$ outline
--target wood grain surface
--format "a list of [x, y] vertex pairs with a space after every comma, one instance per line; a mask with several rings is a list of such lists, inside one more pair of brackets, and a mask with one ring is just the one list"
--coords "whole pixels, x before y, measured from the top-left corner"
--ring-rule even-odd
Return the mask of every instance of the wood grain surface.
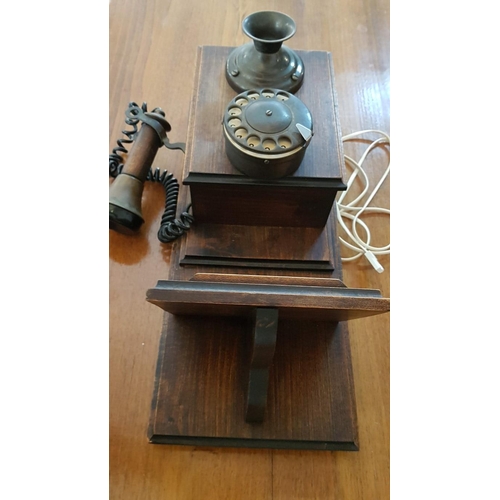
[[[200, 50], [199, 73], [193, 84], [199, 96], [193, 107], [194, 122], [191, 131], [184, 178], [191, 173], [214, 173], [240, 177], [245, 177], [232, 166], [224, 151], [224, 142], [220, 141], [221, 133], [221, 123], [225, 110], [229, 103], [236, 95], [235, 91], [227, 84], [224, 72], [226, 60], [234, 47], [213, 47], [207, 46]], [[307, 107], [313, 116], [314, 148], [308, 147], [303, 160], [296, 172], [286, 179], [291, 183], [300, 183], [302, 178], [326, 179], [340, 179], [342, 174], [341, 162], [343, 150], [340, 135], [338, 117], [333, 114], [337, 103], [332, 91], [334, 87], [334, 78], [330, 55], [323, 51], [307, 51], [297, 50], [298, 55], [303, 59], [308, 75], [302, 86], [295, 94]], [[319, 80], [326, 82], [323, 89], [316, 88]]]
[[147, 300], [175, 315], [187, 315], [245, 317], [250, 317], [255, 310], [263, 305], [279, 309], [280, 317], [294, 320], [345, 321], [389, 312], [389, 298], [382, 298], [378, 290], [346, 288], [348, 287], [290, 286], [280, 284], [268, 283], [264, 275], [261, 283], [234, 283], [206, 282], [194, 280], [186, 281], [175, 281], [171, 280], [159, 281], [155, 287], [147, 291]]
[[[110, 231], [110, 499], [288, 499], [389, 499], [389, 315], [353, 320], [349, 325], [357, 409], [360, 451], [354, 453], [251, 450], [150, 445], [147, 440], [147, 428], [163, 312], [146, 301], [145, 294], [159, 279], [168, 279], [171, 249], [157, 240], [156, 233], [165, 200], [161, 186], [146, 183], [142, 207], [145, 223], [139, 235], [130, 238]], [[175, 0], [110, 0], [110, 68], [110, 152], [124, 127], [124, 112], [129, 102], [148, 102], [148, 108], [162, 107], [173, 128], [169, 135], [172, 142], [185, 141], [195, 68], [195, 55], [199, 45], [237, 46], [248, 41], [241, 29], [241, 20], [252, 12], [268, 9], [288, 13], [297, 23], [297, 33], [286, 43], [293, 49], [330, 51], [333, 56], [341, 126], [343, 134], [373, 128], [389, 132], [389, 0], [361, 0], [331, 2], [287, 0], [268, 2], [210, 0], [198, 3]], [[390, 262], [387, 256], [380, 259], [386, 271], [379, 275], [364, 261], [343, 264], [343, 280], [348, 287], [380, 289], [384, 297], [390, 297]], [[168, 169], [181, 179], [184, 160], [182, 152], [161, 148], [153, 165]], [[376, 182], [385, 168], [388, 153], [381, 147], [366, 164], [370, 180]], [[387, 218], [372, 216], [370, 220], [374, 244], [385, 244], [390, 235]], [[388, 182], [375, 199], [379, 205], [389, 207], [389, 186]], [[364, 143], [345, 145], [345, 152], [353, 157], [360, 157]]]
[[[221, 138], [221, 120], [229, 103], [236, 97], [235, 91], [227, 84], [225, 73], [227, 60], [233, 49], [226, 47], [202, 46], [198, 51], [188, 138], [183, 183], [190, 186], [192, 209], [198, 222], [204, 224], [220, 224], [285, 227], [323, 228], [328, 220], [336, 193], [347, 188], [342, 179], [344, 161], [340, 127], [338, 121], [331, 53], [324, 51], [296, 51], [304, 62], [308, 75], [296, 96], [307, 106], [314, 118], [314, 139], [307, 148], [299, 168], [291, 175], [277, 179], [255, 179], [242, 174], [231, 163], [226, 153], [228, 145]], [[277, 247], [291, 248], [294, 244], [290, 241], [280, 241]], [[240, 165], [247, 161], [243, 156]], [[274, 169], [272, 160], [269, 168]], [[287, 234], [287, 230], [283, 228], [282, 233]]]

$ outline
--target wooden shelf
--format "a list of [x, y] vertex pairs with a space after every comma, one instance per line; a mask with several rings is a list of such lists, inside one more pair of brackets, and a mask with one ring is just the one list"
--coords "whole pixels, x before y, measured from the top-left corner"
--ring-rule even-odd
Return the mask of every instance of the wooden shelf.
[[316, 285], [291, 285], [268, 283], [265, 276], [260, 276], [260, 282], [254, 283], [188, 281], [158, 281], [157, 286], [147, 291], [147, 300], [168, 312], [176, 315], [229, 316], [249, 317], [256, 308], [263, 307], [276, 308], [279, 312], [280, 318], [313, 321], [345, 321], [384, 313], [389, 310], [389, 299], [382, 298], [379, 290], [353, 289], [340, 286], [328, 287]]

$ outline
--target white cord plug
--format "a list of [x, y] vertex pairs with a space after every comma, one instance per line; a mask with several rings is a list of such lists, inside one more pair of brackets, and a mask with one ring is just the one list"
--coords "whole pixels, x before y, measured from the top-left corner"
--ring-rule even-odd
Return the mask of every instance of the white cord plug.
[[384, 270], [383, 266], [381, 265], [375, 255], [371, 251], [367, 251], [363, 254], [378, 273], [382, 273]]
[[[371, 234], [367, 224], [360, 218], [364, 212], [390, 214], [390, 209], [368, 206], [386, 179], [390, 171], [390, 162], [378, 183], [361, 206], [359, 204], [368, 192], [369, 188], [369, 179], [362, 166], [370, 152], [381, 144], [390, 144], [390, 137], [380, 130], [364, 130], [347, 135], [342, 138], [343, 142], [355, 139], [364, 134], [373, 133], [383, 136], [371, 143], [357, 162], [348, 156], [344, 155], [347, 164], [354, 170], [347, 183], [347, 190], [343, 192], [336, 203], [337, 216], [338, 222], [344, 230], [351, 241], [349, 242], [340, 237], [340, 242], [345, 246], [356, 252], [353, 256], [341, 258], [343, 262], [355, 260], [364, 255], [378, 273], [385, 271], [376, 256], [390, 253], [390, 244], [380, 247], [376, 247], [370, 244]], [[364, 184], [361, 194], [349, 203], [343, 204], [344, 200], [355, 180], [358, 176]], [[362, 227], [367, 235], [363, 240], [358, 234], [358, 226]], [[348, 219], [352, 221], [349, 229], [344, 219]]]

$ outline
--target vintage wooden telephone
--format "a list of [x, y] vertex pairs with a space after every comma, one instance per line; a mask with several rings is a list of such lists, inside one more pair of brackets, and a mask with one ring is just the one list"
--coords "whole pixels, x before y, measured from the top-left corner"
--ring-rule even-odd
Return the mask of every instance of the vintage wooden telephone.
[[[388, 312], [390, 303], [376, 290], [350, 289], [341, 280], [341, 266], [332, 207], [338, 192], [347, 189], [343, 181], [343, 154], [330, 53], [294, 51], [282, 44], [295, 34], [295, 22], [284, 13], [264, 11], [251, 14], [243, 20], [243, 31], [254, 41], [239, 47], [199, 47], [187, 145], [170, 143], [166, 135], [171, 128], [160, 108], [150, 112], [132, 102], [127, 111], [127, 123], [133, 127], [110, 156], [110, 175], [117, 177], [110, 187], [110, 229], [136, 231], [142, 223], [141, 202], [143, 184], [147, 179], [163, 183], [168, 197], [158, 236], [163, 243], [187, 234], [173, 250], [170, 275], [147, 292], [147, 300], [170, 313], [162, 333], [149, 431], [151, 443], [317, 449], [357, 450], [357, 429], [346, 320]], [[189, 186], [189, 196], [169, 174], [150, 170], [157, 151], [161, 145], [187, 151], [182, 184]], [[130, 142], [135, 141], [124, 165], [120, 154]], [[176, 219], [177, 200], [188, 208]], [[240, 339], [251, 331], [251, 345], [246, 348]]]

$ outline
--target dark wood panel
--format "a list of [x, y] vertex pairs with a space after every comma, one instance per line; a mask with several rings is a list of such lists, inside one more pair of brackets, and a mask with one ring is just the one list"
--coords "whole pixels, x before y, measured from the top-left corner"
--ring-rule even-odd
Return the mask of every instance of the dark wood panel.
[[245, 267], [265, 267], [287, 269], [314, 269], [333, 270], [333, 255], [329, 244], [328, 229], [306, 228], [292, 228], [211, 224], [194, 224], [182, 243], [181, 256], [182, 264], [197, 264]]
[[210, 223], [257, 226], [282, 226], [308, 228], [323, 228], [327, 221], [339, 188], [345, 186], [339, 181], [335, 187], [273, 186], [229, 184], [225, 183], [217, 185], [213, 184], [195, 183], [187, 181], [190, 185], [192, 204], [192, 210], [197, 223]]
[[171, 317], [161, 336], [164, 349], [160, 350], [159, 366], [149, 436], [152, 442], [199, 445], [267, 447], [275, 448], [292, 447], [328, 450], [326, 449], [357, 450], [357, 432], [347, 329], [344, 323], [337, 324], [314, 322], [306, 324], [308, 334], [304, 334], [304, 323], [280, 321], [274, 362], [271, 370], [268, 403], [264, 421], [258, 424], [245, 423], [246, 394], [251, 356], [251, 323], [240, 319], [181, 317]]
[[[222, 127], [221, 123], [225, 108], [237, 93], [230, 88], [225, 79], [224, 69], [227, 58], [233, 47], [204, 46], [198, 52], [199, 62], [197, 68], [198, 76], [195, 82], [195, 94], [197, 98], [191, 109], [191, 116], [194, 120], [189, 138], [187, 159], [183, 178], [187, 179], [190, 173], [213, 173], [244, 177], [241, 173], [232, 166], [225, 154]], [[339, 118], [337, 113], [338, 105], [333, 79], [333, 65], [331, 55], [324, 51], [300, 51], [296, 51], [303, 59], [307, 75], [301, 88], [296, 94], [310, 110], [313, 118], [314, 136], [307, 150], [301, 166], [290, 178], [300, 182], [301, 178], [308, 177], [331, 179], [342, 179], [344, 173], [343, 160], [343, 151]]]

